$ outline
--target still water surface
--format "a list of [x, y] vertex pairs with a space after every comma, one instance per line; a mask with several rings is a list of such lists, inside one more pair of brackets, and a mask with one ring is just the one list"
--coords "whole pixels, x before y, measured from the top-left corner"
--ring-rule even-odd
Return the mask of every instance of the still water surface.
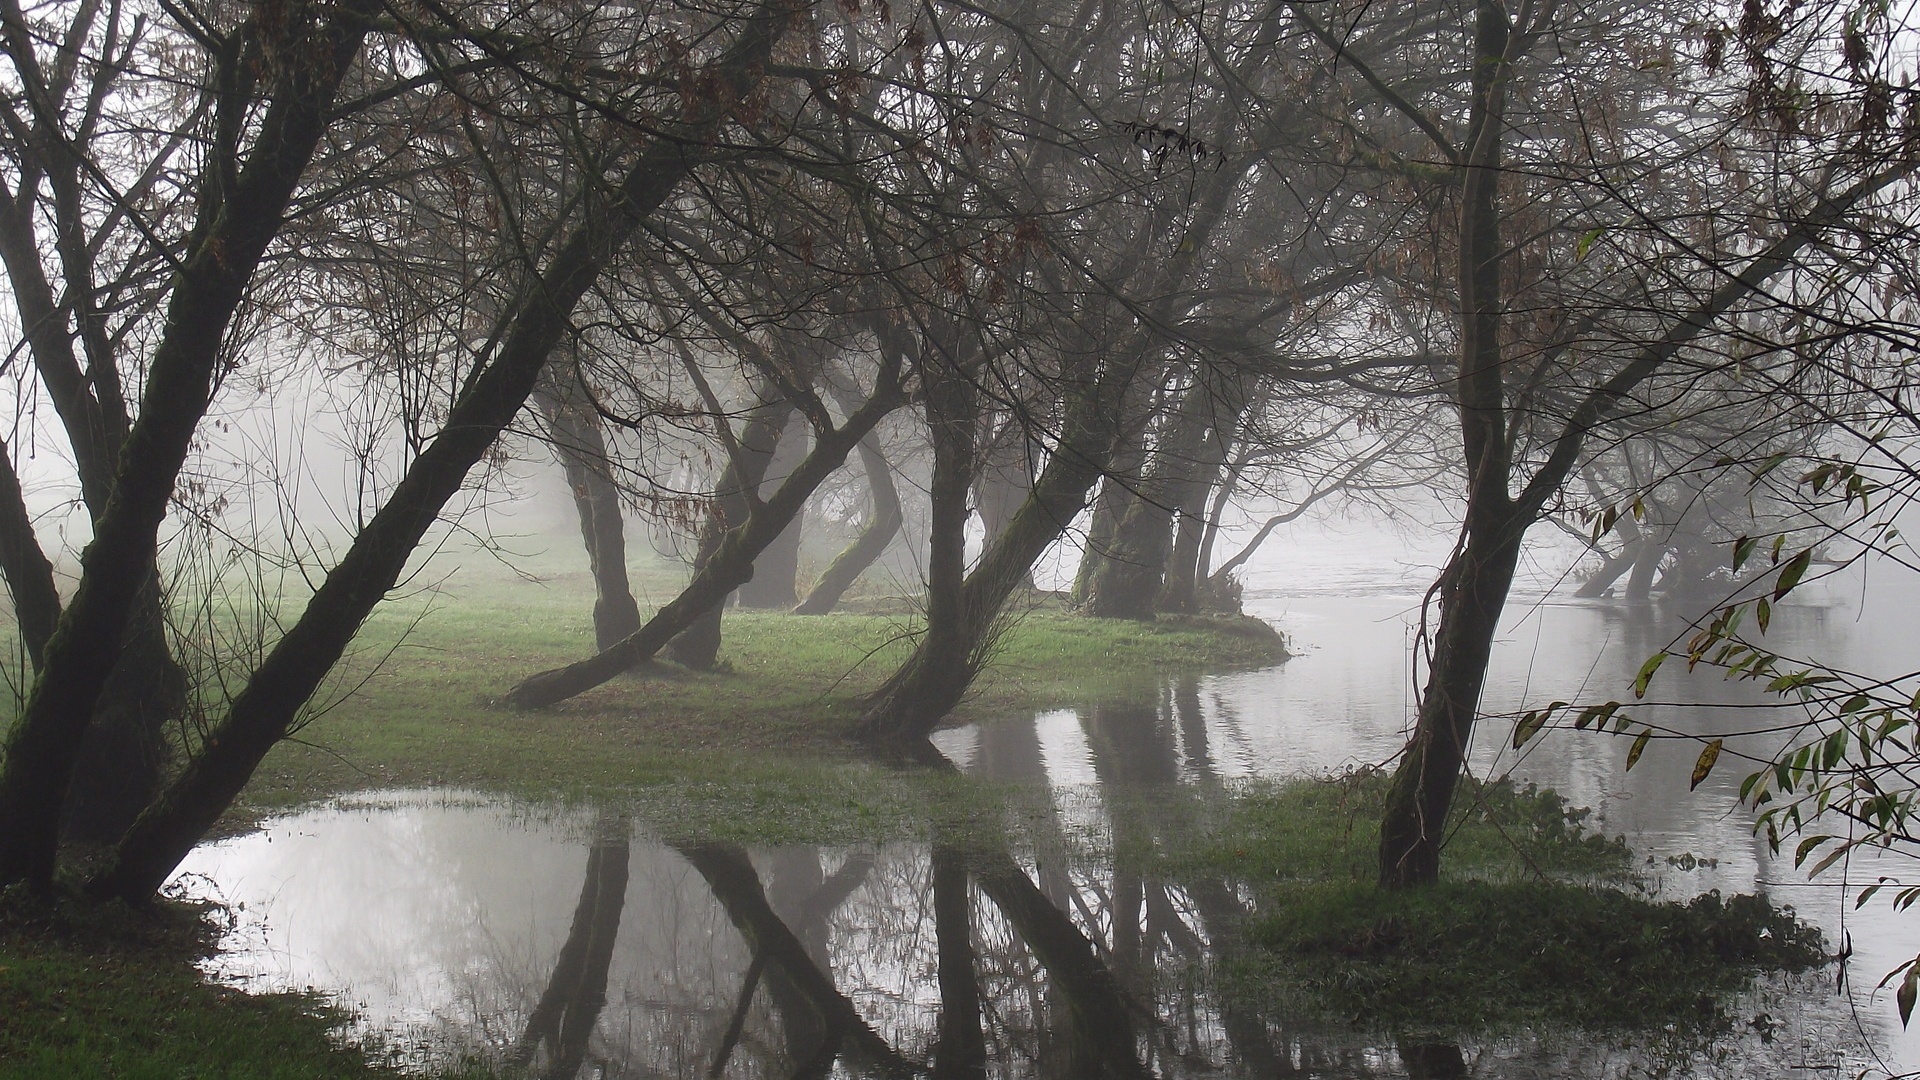
[[[1473, 768], [1550, 786], [1592, 810], [1599, 829], [1628, 837], [1662, 895], [1763, 890], [1854, 947], [1849, 995], [1835, 995], [1833, 974], [1761, 987], [1736, 1013], [1769, 1020], [1717, 1043], [1556, 1033], [1451, 1042], [1399, 1040], [1235, 1013], [1197, 975], [1210, 956], [1229, 950], [1257, 897], [1228, 881], [1153, 881], [1114, 861], [1115, 829], [1156, 829], [1112, 807], [1147, 789], [1200, 800], [1234, 779], [1322, 774], [1387, 761], [1401, 745], [1410, 707], [1416, 594], [1391, 589], [1342, 595], [1299, 592], [1249, 597], [1249, 609], [1284, 627], [1301, 654], [1281, 668], [1178, 679], [1144, 701], [1051, 711], [941, 732], [937, 745], [968, 774], [1045, 786], [1056, 814], [1028, 851], [961, 855], [931, 843], [754, 850], [661, 842], [611, 810], [528, 806], [449, 791], [370, 794], [274, 820], [261, 832], [201, 847], [181, 870], [183, 891], [220, 896], [237, 910], [216, 974], [258, 988], [313, 987], [335, 992], [362, 1015], [361, 1028], [425, 1063], [463, 1054], [526, 1062], [540, 1075], [627, 1077], [861, 1075], [914, 1065], [986, 1063], [988, 1075], [1377, 1076], [1816, 1076], [1884, 1075], [1920, 1067], [1920, 1042], [1901, 1033], [1879, 976], [1920, 949], [1920, 928], [1876, 902], [1857, 912], [1840, 881], [1811, 883], [1757, 840], [1733, 800], [1743, 770], [1725, 767], [1689, 794], [1693, 750], [1656, 745], [1631, 774], [1624, 771], [1625, 738], [1555, 732], [1516, 755], [1505, 720], [1487, 722]], [[1622, 698], [1639, 664], [1674, 632], [1653, 614], [1607, 603], [1519, 602], [1513, 604], [1484, 705], [1490, 713], [1565, 699]], [[1870, 663], [1902, 651], [1840, 607], [1796, 607], [1777, 616], [1771, 640]], [[1663, 672], [1664, 720], [1707, 735], [1762, 725], [1745, 688]], [[1906, 863], [1854, 863], [1855, 883], [1910, 871]], [[1751, 737], [1728, 744], [1765, 754], [1772, 744]]]

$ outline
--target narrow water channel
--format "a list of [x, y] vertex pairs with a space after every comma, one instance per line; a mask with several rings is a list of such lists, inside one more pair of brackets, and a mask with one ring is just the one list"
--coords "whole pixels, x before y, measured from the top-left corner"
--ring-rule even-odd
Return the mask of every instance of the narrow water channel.
[[[1017, 851], [927, 843], [748, 850], [725, 844], [665, 843], [614, 808], [529, 806], [451, 790], [371, 794], [277, 819], [260, 832], [201, 847], [183, 868], [182, 890], [220, 897], [235, 913], [215, 974], [251, 987], [325, 989], [359, 1012], [361, 1029], [422, 1066], [470, 1055], [563, 1077], [863, 1075], [922, 1070], [953, 1076], [1854, 1076], [1920, 1068], [1920, 1043], [1902, 1033], [1879, 976], [1920, 949], [1920, 929], [1877, 902], [1857, 912], [1840, 880], [1809, 882], [1757, 840], [1733, 799], [1742, 771], [1726, 768], [1689, 793], [1690, 751], [1656, 747], [1631, 774], [1623, 770], [1625, 739], [1556, 732], [1516, 756], [1501, 721], [1489, 721], [1473, 767], [1558, 789], [1643, 856], [1648, 883], [1666, 896], [1762, 890], [1853, 947], [1847, 993], [1836, 993], [1836, 971], [1766, 983], [1729, 1011], [1746, 1022], [1714, 1039], [1547, 1031], [1487, 1038], [1458, 1033], [1392, 1038], [1245, 1009], [1211, 987], [1209, 962], [1239, 950], [1241, 927], [1260, 897], [1234, 880], [1160, 879], [1116, 853], [1178, 838], [1151, 814], [1202, 804], [1241, 778], [1317, 775], [1386, 761], [1399, 746], [1410, 699], [1413, 595], [1255, 597], [1248, 606], [1286, 627], [1301, 655], [1278, 669], [1173, 679], [1153, 696], [1008, 718], [940, 733], [937, 745], [968, 774], [1045, 789], [1054, 813]], [[1593, 701], [1622, 696], [1638, 664], [1670, 634], [1655, 616], [1605, 604], [1516, 605], [1489, 691], [1489, 712], [1576, 695]], [[1703, 732], [1756, 728], [1755, 697], [1712, 676], [1657, 683], [1673, 719]], [[1845, 650], [1855, 629], [1829, 609], [1783, 610], [1773, 640]], [[1906, 867], [1856, 863], [1847, 876], [1859, 884]]]

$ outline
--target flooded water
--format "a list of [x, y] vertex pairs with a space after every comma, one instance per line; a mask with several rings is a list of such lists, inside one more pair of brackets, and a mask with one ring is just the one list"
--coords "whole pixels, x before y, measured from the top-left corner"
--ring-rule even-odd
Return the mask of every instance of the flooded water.
[[[1920, 1043], [1901, 1032], [1880, 976], [1920, 949], [1920, 927], [1876, 901], [1856, 913], [1841, 877], [1811, 883], [1754, 837], [1734, 798], [1743, 770], [1724, 766], [1696, 791], [1686, 790], [1695, 750], [1656, 745], [1632, 773], [1624, 771], [1625, 738], [1556, 731], [1516, 755], [1503, 720], [1484, 727], [1472, 767], [1556, 788], [1646, 858], [1649, 882], [1665, 896], [1762, 890], [1853, 947], [1848, 995], [1835, 994], [1834, 973], [1765, 985], [1733, 1010], [1766, 1021], [1708, 1044], [1676, 1037], [1569, 1034], [1400, 1041], [1246, 1012], [1215, 994], [1203, 974], [1209, 958], [1232, 950], [1259, 897], [1232, 880], [1159, 880], [1113, 855], [1129, 846], [1115, 831], [1159, 828], [1115, 807], [1142, 790], [1173, 794], [1162, 805], [1207, 799], [1238, 778], [1314, 775], [1385, 762], [1400, 748], [1411, 706], [1416, 594], [1392, 590], [1341, 595], [1303, 591], [1249, 596], [1248, 608], [1284, 627], [1301, 654], [1277, 669], [1175, 679], [1151, 698], [1015, 717], [942, 732], [937, 745], [969, 775], [1045, 786], [1056, 813], [1020, 851], [962, 850], [933, 843], [763, 850], [663, 841], [613, 810], [528, 806], [452, 791], [382, 792], [273, 820], [263, 831], [199, 848], [183, 869], [182, 889], [222, 897], [236, 912], [217, 974], [256, 988], [315, 987], [337, 993], [400, 1056], [426, 1065], [469, 1053], [552, 1076], [655, 1077], [890, 1074], [1026, 1076], [1884, 1076], [1920, 1066]], [[1605, 603], [1514, 603], [1487, 693], [1490, 713], [1560, 698], [1623, 698], [1639, 664], [1675, 631], [1648, 614]], [[1668, 722], [1707, 734], [1764, 726], [1745, 687], [1665, 672], [1656, 686]], [[1777, 615], [1771, 640], [1854, 655], [1892, 647], [1841, 608], [1793, 607]], [[1845, 874], [1856, 885], [1912, 868], [1857, 861]], [[1769, 736], [1728, 742], [1764, 754]]]

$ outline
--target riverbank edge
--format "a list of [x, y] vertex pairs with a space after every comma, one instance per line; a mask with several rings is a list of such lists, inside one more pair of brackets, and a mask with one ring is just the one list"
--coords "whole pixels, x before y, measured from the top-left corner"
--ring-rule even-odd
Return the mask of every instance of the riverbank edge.
[[[515, 677], [581, 656], [590, 645], [574, 604], [488, 592], [473, 602], [443, 605], [426, 619], [402, 610], [377, 614], [306, 726], [269, 758], [220, 831], [247, 832], [266, 816], [356, 790], [454, 786], [528, 799], [588, 798], [614, 791], [652, 791], [654, 817], [674, 817], [696, 830], [715, 815], [731, 816], [732, 832], [775, 844], [795, 821], [821, 836], [845, 838], [899, 833], [906, 814], [926, 815], [927, 782], [939, 786], [935, 802], [951, 804], [960, 786], [938, 777], [910, 778], [867, 760], [845, 736], [860, 702], [910, 645], [913, 626], [898, 614], [795, 615], [732, 611], [720, 666], [710, 673], [651, 664], [582, 699], [538, 713], [510, 713], [490, 703]], [[217, 911], [164, 901], [146, 911], [6, 894], [0, 907], [0, 1073], [27, 1080], [89, 1075], [169, 1075], [296, 1080], [407, 1076], [375, 1046], [343, 1044], [337, 1033], [350, 1016], [318, 994], [253, 994], [208, 983], [194, 967], [214, 947]], [[1142, 692], [1166, 679], [1271, 666], [1290, 658], [1282, 634], [1253, 617], [1192, 616], [1145, 622], [1084, 618], [1043, 603], [1012, 620], [993, 665], [954, 720], [963, 722]], [[739, 791], [760, 788], [750, 804], [779, 811], [740, 816]], [[493, 1076], [476, 1066], [434, 1072], [444, 1078]]]

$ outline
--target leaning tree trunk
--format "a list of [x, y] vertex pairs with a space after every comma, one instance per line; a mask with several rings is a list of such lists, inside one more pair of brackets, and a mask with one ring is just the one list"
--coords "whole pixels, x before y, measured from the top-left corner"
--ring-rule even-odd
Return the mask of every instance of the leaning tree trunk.
[[[1126, 385], [1131, 370], [1110, 370], [1083, 403], [1069, 411], [1062, 439], [1027, 498], [1000, 536], [984, 551], [963, 585], [957, 634], [934, 644], [925, 635], [907, 660], [868, 701], [858, 727], [863, 737], [877, 743], [910, 744], [921, 742], [960, 701], [1008, 597], [1025, 581], [1034, 563], [1086, 507], [1090, 491], [1112, 457], [1115, 436], [1112, 385]], [[955, 678], [963, 670], [970, 678]]]
[[[756, 493], [772, 461], [782, 431], [793, 411], [792, 403], [778, 398], [761, 402], [751, 413], [712, 497], [694, 565], [696, 577], [716, 558], [730, 531], [748, 520], [760, 503]], [[709, 670], [716, 662], [721, 642], [724, 607], [734, 587], [750, 579], [754, 570], [749, 564], [745, 575], [704, 609], [669, 641], [663, 650], [668, 659], [695, 670]]]
[[174, 276], [163, 335], [152, 355], [139, 416], [121, 447], [111, 498], [97, 520], [94, 538], [82, 555], [82, 579], [46, 648], [43, 664], [31, 695], [8, 736], [4, 771], [0, 771], [0, 885], [23, 882], [40, 889], [51, 885], [62, 809], [89, 721], [121, 652], [131, 616], [153, 578], [158, 532], [197, 427], [210, 402], [226, 330], [331, 117], [334, 91], [359, 52], [371, 4], [350, 6], [286, 57], [272, 88], [277, 94], [260, 119], [247, 162], [224, 194], [205, 203]]
[[548, 425], [556, 455], [561, 462], [575, 508], [595, 587], [593, 618], [597, 648], [603, 648], [639, 629], [641, 620], [628, 578], [621, 492], [615, 481], [601, 418], [576, 367], [557, 368], [557, 360], [544, 369], [533, 399]]
[[806, 598], [793, 611], [800, 615], [820, 615], [830, 613], [858, 577], [878, 560], [899, 532], [904, 520], [901, 499], [892, 478], [891, 470], [873, 435], [860, 441], [858, 451], [872, 502], [869, 520], [855, 540], [837, 556], [822, 574]]
[[90, 892], [138, 903], [147, 901], [238, 795], [266, 754], [287, 735], [298, 714], [347, 647], [372, 608], [392, 589], [422, 537], [476, 464], [523, 407], [573, 311], [608, 261], [679, 185], [696, 160], [690, 147], [712, 137], [764, 74], [764, 61], [789, 24], [785, 11], [762, 7], [727, 52], [704, 71], [710, 95], [690, 105], [678, 137], [660, 139], [643, 154], [595, 217], [583, 223], [560, 245], [508, 331], [497, 358], [468, 382], [438, 436], [414, 460], [388, 500], [365, 526], [310, 600], [302, 615], [256, 669], [197, 755], [126, 832], [106, 866], [87, 883]]
[[1528, 518], [1506, 507], [1480, 515], [1488, 520], [1468, 522], [1469, 541], [1446, 566], [1440, 588], [1440, 619], [1434, 640], [1431, 666], [1417, 716], [1415, 732], [1394, 775], [1381, 828], [1380, 883], [1391, 889], [1437, 882], [1440, 846], [1473, 729], [1497, 626], [1516, 566]]

